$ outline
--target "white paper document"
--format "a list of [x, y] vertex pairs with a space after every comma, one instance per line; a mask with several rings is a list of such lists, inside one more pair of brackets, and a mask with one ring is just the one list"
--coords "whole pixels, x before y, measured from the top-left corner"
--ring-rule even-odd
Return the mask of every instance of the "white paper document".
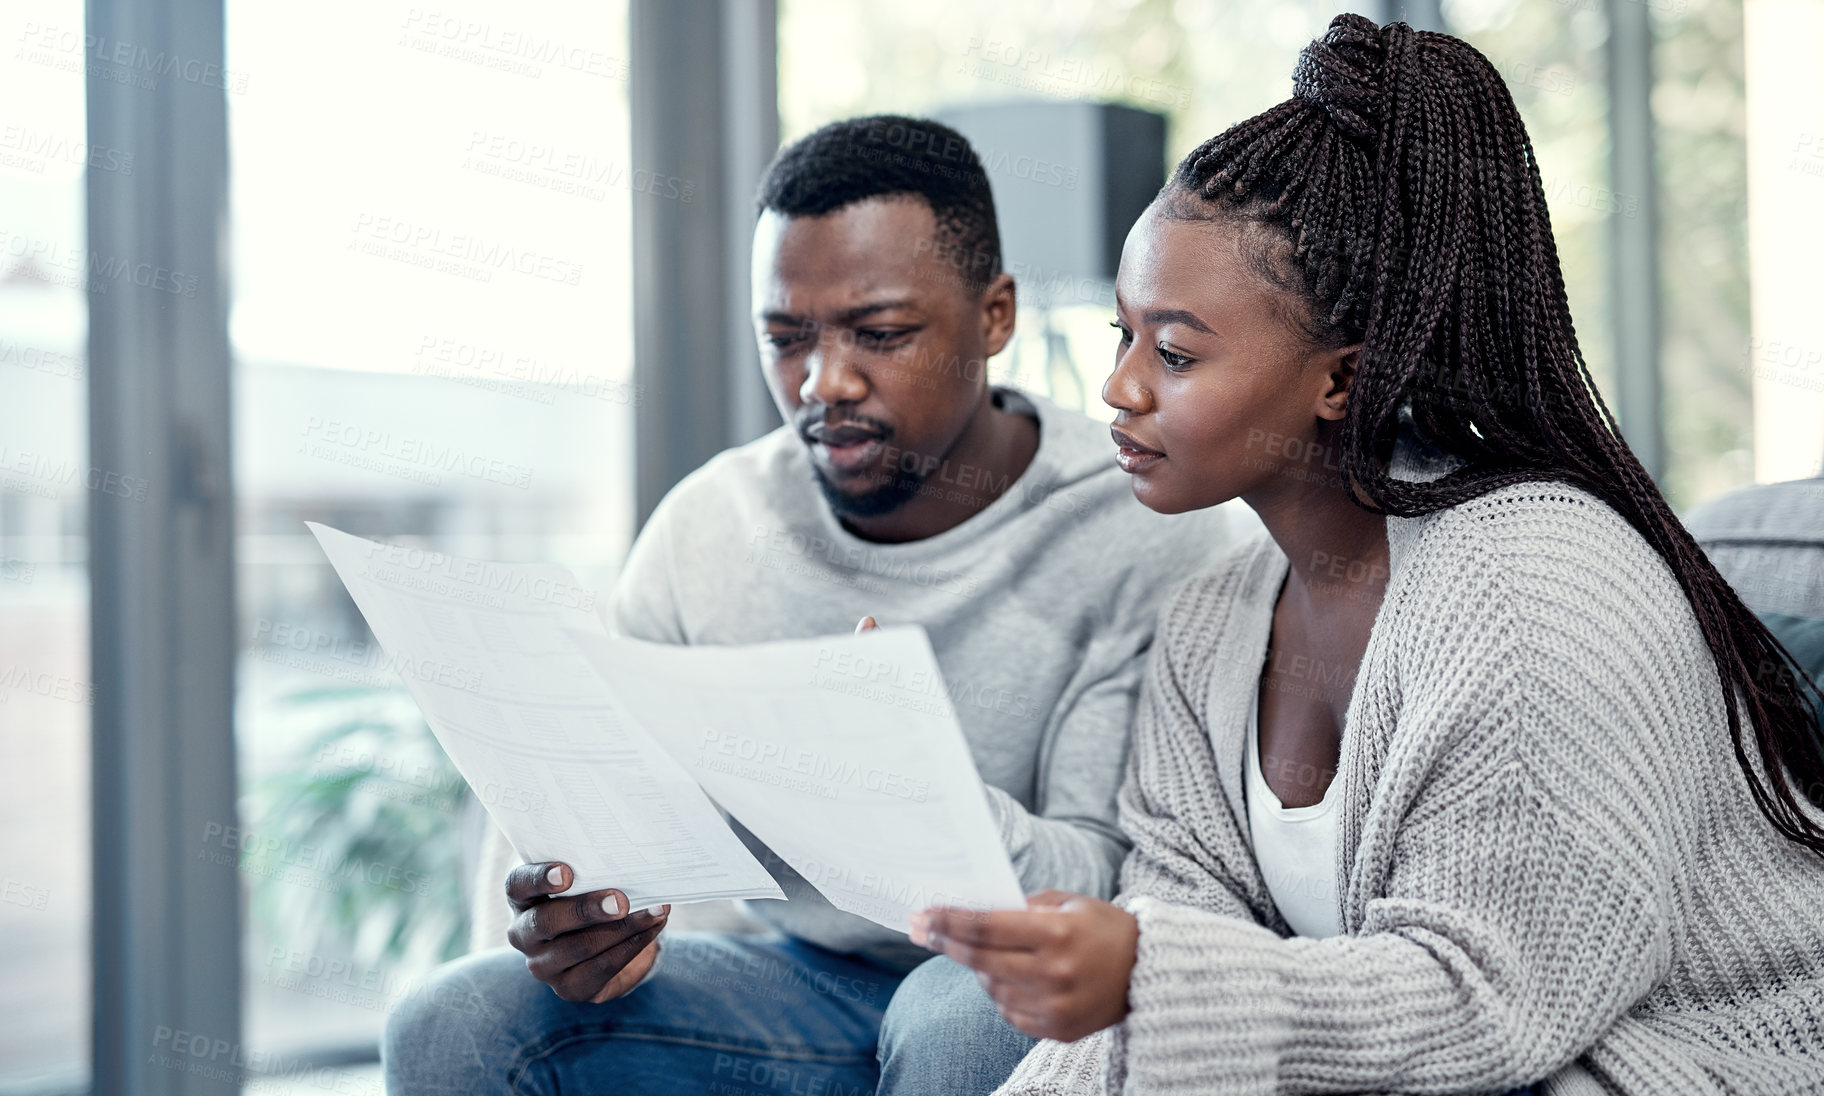
[[562, 567], [495, 563], [387, 546], [311, 523], [314, 534], [450, 758], [519, 854], [528, 861], [562, 860], [576, 871], [573, 893], [614, 886], [635, 906], [740, 897], [784, 898], [776, 883], [728, 827], [718, 803], [839, 907], [904, 932], [909, 913], [934, 905], [1019, 909], [1024, 901], [925, 634], [917, 627], [739, 647], [672, 646], [610, 636], [594, 612], [593, 597]]

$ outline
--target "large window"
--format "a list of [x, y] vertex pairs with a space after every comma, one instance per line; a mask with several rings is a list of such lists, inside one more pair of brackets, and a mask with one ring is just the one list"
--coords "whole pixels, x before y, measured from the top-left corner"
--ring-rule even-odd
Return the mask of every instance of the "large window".
[[[86, 417], [86, 291], [106, 292], [122, 273], [116, 263], [89, 255], [83, 216], [85, 171], [132, 172], [133, 149], [91, 148], [84, 135], [83, 6], [80, 0], [44, 0], [0, 13], [6, 60], [0, 67], [0, 359], [0, 972], [0, 1087], [79, 1088], [87, 1083], [89, 1037], [89, 731], [94, 693], [88, 655], [87, 505], [102, 482], [88, 468]], [[102, 502], [145, 506], [129, 485], [125, 497]]]
[[[1160, 0], [1060, 4], [1039, 0], [984, 6], [945, 0], [915, 6], [850, 4], [832, 0], [782, 0], [780, 39], [780, 107], [787, 140], [835, 118], [866, 112], [933, 112], [960, 103], [1018, 98], [1111, 101], [1160, 112], [1168, 118], [1168, 164], [1225, 127], [1287, 97], [1295, 54], [1340, 10], [1378, 10], [1378, 6], [1315, 2], [1244, 3], [1239, 0]], [[1668, 451], [1663, 484], [1681, 508], [1752, 479], [1741, 0], [1650, 0], [1654, 27], [1662, 250], [1664, 422]], [[1580, 342], [1598, 385], [1614, 401], [1614, 343], [1609, 286], [1610, 219], [1645, 216], [1644, 195], [1616, 193], [1610, 180], [1605, 49], [1608, 25], [1602, 0], [1445, 0], [1447, 27], [1481, 49], [1507, 81], [1535, 141]], [[1085, 298], [1069, 309], [1022, 309], [1018, 342], [997, 365], [1000, 376], [1102, 414], [1097, 392], [1111, 360], [1105, 301]], [[1066, 384], [1044, 366], [1046, 324], [1065, 330], [1075, 377]]]
[[254, 0], [228, 3], [230, 98], [239, 603], [237, 738], [242, 796], [240, 858], [248, 909], [243, 957], [245, 1045], [281, 1063], [374, 1042], [386, 1010], [422, 971], [467, 947], [461, 879], [479, 818], [305, 527], [306, 519], [433, 552], [567, 564], [592, 587], [610, 583], [630, 540], [632, 473], [630, 195], [639, 182], [628, 160], [626, 6], [614, 3], [405, 5], [348, 0], [299, 13]]

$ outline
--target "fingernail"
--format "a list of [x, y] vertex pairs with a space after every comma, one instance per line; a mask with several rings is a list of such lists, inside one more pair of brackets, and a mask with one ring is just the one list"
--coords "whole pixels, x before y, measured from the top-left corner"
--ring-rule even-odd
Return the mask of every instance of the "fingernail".
[[626, 911], [623, 904], [625, 900], [619, 895], [605, 895], [602, 901], [602, 907], [605, 913], [612, 917], [619, 917], [624, 915]]
[[644, 912], [649, 916], [656, 917], [665, 912], [669, 907], [665, 905], [656, 905], [647, 908]]
[[563, 870], [561, 866], [553, 866], [547, 873], [547, 879], [550, 884], [554, 886], [562, 886], [563, 882]]

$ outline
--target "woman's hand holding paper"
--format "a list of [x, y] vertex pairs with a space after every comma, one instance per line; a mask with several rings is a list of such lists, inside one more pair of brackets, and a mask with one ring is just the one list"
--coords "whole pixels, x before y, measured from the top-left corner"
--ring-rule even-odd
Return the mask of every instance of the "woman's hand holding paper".
[[1128, 1013], [1128, 983], [1136, 961], [1139, 931], [1134, 915], [1106, 901], [1058, 891], [1046, 891], [1029, 897], [1026, 911], [981, 911], [953, 908], [930, 909], [911, 917], [913, 941], [975, 969], [980, 980], [1009, 1022], [1032, 1036], [1071, 1042], [1121, 1021]]

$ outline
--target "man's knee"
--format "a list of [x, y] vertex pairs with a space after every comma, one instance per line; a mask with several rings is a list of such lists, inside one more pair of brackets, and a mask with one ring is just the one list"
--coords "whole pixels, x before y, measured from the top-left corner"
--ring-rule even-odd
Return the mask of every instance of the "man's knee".
[[478, 1091], [489, 1086], [490, 1074], [510, 1068], [504, 1056], [511, 1054], [518, 1040], [509, 1028], [512, 1017], [523, 1014], [522, 1000], [544, 988], [525, 971], [523, 956], [511, 951], [491, 951], [468, 956], [439, 967], [397, 1001], [386, 1021], [381, 1048], [388, 1093], [397, 1096]]
[[[946, 958], [937, 957], [916, 968], [899, 986], [884, 1016], [880, 1036], [879, 1055], [883, 1073], [882, 1091], [967, 1091], [985, 1084], [984, 1093], [1008, 1076], [1034, 1041], [1006, 1022], [971, 970]], [[964, 1046], [969, 1053], [957, 1053]]]

